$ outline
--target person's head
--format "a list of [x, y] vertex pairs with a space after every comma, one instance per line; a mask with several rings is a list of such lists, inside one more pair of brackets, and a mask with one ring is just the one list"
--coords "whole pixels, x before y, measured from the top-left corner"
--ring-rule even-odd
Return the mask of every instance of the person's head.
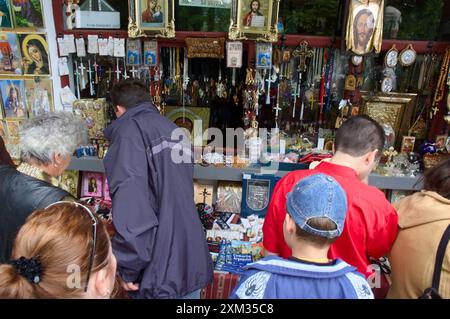
[[96, 185], [96, 179], [93, 177], [92, 176], [89, 180], [91, 185], [94, 185], [92, 186]]
[[314, 174], [299, 181], [292, 190], [286, 197], [286, 206], [287, 212], [283, 226], [285, 241], [292, 248], [297, 246], [306, 245], [321, 250], [327, 250], [332, 243], [342, 234], [346, 217], [347, 205], [346, 193], [333, 177], [322, 174]]
[[433, 191], [446, 198], [450, 200], [450, 158], [443, 161], [437, 165], [432, 168], [425, 171], [423, 175], [424, 184], [423, 189], [429, 191]]
[[65, 202], [58, 202], [45, 209], [39, 210], [30, 215], [16, 237], [10, 263], [0, 266], [0, 298], [24, 299], [39, 298], [109, 298], [114, 290], [116, 266], [116, 260], [112, 253], [110, 241], [105, 225], [85, 206], [77, 203]]
[[251, 0], [250, 6], [250, 10], [254, 13], [255, 13], [259, 12], [260, 6], [260, 1], [258, 0], [253, 0], [252, 2]]
[[117, 117], [119, 117], [129, 109], [137, 106], [143, 103], [152, 102], [152, 98], [148, 87], [143, 81], [136, 79], [127, 79], [121, 81], [114, 86], [111, 91], [110, 95], [112, 104]]
[[42, 168], [48, 174], [56, 177], [61, 175], [70, 163], [71, 157], [77, 147], [86, 140], [87, 134], [87, 128], [85, 122], [72, 114], [59, 112], [60, 113], [51, 113], [40, 115], [34, 118], [22, 122], [20, 130], [20, 141], [21, 157], [22, 161], [34, 166]]
[[354, 22], [354, 26], [353, 30], [354, 34], [354, 39], [356, 46], [361, 49], [365, 49], [369, 41], [373, 31], [375, 22], [373, 14], [370, 10], [366, 9], [362, 9], [364, 10], [359, 11], [355, 17]]
[[351, 166], [357, 173], [361, 180], [367, 178], [371, 172], [376, 166], [382, 154], [385, 141], [385, 136], [384, 131], [379, 123], [367, 116], [363, 115], [350, 118], [341, 125], [337, 131], [334, 144], [335, 152], [334, 158], [338, 157], [343, 158], [348, 161], [348, 166]]

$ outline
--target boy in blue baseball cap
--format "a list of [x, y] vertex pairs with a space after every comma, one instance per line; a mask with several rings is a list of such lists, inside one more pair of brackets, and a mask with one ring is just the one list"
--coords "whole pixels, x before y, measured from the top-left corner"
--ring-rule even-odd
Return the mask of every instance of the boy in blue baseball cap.
[[250, 299], [291, 299], [302, 298], [325, 299], [373, 299], [373, 294], [364, 276], [353, 267], [339, 259], [331, 260], [326, 256], [331, 245], [342, 233], [346, 216], [347, 206], [346, 193], [333, 177], [322, 174], [315, 174], [301, 180], [287, 196], [287, 212], [283, 226], [283, 230], [285, 241], [292, 250], [292, 255], [288, 260], [275, 256], [269, 256], [257, 262], [247, 265], [238, 285], [232, 293], [231, 298]]

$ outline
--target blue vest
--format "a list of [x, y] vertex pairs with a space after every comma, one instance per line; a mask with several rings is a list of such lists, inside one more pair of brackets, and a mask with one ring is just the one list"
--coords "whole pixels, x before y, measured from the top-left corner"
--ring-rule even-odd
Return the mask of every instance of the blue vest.
[[369, 285], [364, 276], [357, 272], [356, 268], [351, 266], [338, 258], [333, 265], [321, 265], [305, 263], [283, 259], [279, 257], [269, 256], [257, 262], [247, 265], [238, 285], [230, 296], [233, 299], [374, 299], [373, 294]]

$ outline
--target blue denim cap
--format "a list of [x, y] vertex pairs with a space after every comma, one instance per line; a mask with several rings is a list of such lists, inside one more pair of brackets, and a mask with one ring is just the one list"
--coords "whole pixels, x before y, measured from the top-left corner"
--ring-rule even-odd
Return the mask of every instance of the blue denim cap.
[[[286, 195], [287, 202], [286, 203], [287, 211], [301, 229], [308, 233], [322, 237], [333, 238], [340, 236], [343, 230], [346, 216], [347, 204], [346, 193], [333, 177], [322, 174], [314, 174], [299, 181], [295, 186], [293, 190]], [[326, 231], [313, 228], [306, 223], [312, 218], [322, 218], [324, 217], [331, 219], [336, 225], [338, 229]]]

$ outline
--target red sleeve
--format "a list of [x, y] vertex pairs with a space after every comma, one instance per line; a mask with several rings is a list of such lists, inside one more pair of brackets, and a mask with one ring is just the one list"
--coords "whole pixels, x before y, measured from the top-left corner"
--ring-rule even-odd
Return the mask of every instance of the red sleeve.
[[374, 258], [379, 258], [388, 254], [396, 238], [398, 230], [398, 216], [393, 206], [385, 199], [385, 203], [381, 211], [376, 212], [373, 223], [368, 227], [367, 236], [367, 251], [368, 255]]
[[289, 189], [289, 187], [285, 187], [290, 184], [285, 177], [279, 181], [275, 187], [274, 191], [272, 195], [266, 215], [263, 227], [263, 244], [266, 250], [281, 255], [282, 253], [281, 249], [282, 245], [280, 241], [283, 237], [283, 233], [279, 234], [283, 224], [286, 211], [285, 210], [285, 205], [286, 189]]

